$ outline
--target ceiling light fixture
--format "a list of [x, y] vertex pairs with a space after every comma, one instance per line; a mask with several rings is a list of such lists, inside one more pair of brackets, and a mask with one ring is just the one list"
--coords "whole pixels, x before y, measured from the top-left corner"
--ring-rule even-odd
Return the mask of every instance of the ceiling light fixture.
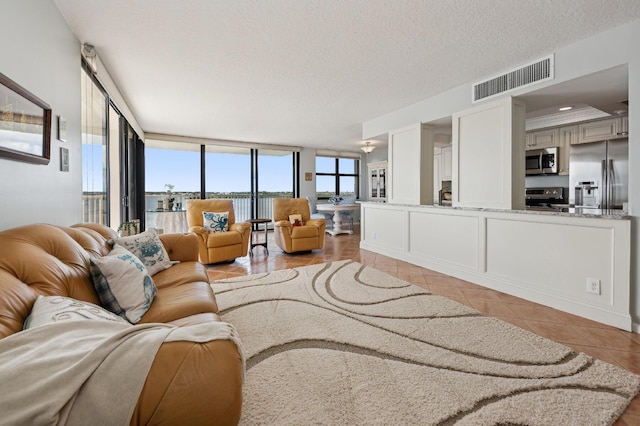
[[361, 147], [361, 150], [366, 153], [371, 153], [374, 149], [375, 151], [375, 146], [371, 146], [371, 141], [366, 141], [364, 147]]
[[573, 109], [573, 106], [563, 106], [565, 107], [561, 107], [560, 106], [559, 111], [567, 111]]

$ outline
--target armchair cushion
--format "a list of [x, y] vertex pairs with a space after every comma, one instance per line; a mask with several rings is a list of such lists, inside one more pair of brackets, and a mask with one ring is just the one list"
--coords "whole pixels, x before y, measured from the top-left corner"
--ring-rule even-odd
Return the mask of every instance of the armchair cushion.
[[229, 231], [225, 232], [214, 233], [210, 234], [207, 239], [207, 247], [211, 248], [216, 247], [222, 247], [242, 243], [242, 236], [239, 232], [235, 231]]
[[154, 275], [159, 272], [170, 267], [174, 264], [171, 260], [155, 229], [152, 228], [140, 234], [113, 239], [114, 243], [120, 245], [133, 254], [145, 265], [148, 270], [150, 275]]
[[291, 234], [291, 238], [296, 239], [301, 238], [305, 238], [318, 237], [318, 232], [319, 230], [317, 226], [311, 225], [302, 225], [300, 226], [296, 226], [292, 227]]
[[210, 233], [217, 233], [226, 232], [229, 230], [228, 221], [229, 212], [207, 212], [202, 212], [203, 216], [203, 227]]

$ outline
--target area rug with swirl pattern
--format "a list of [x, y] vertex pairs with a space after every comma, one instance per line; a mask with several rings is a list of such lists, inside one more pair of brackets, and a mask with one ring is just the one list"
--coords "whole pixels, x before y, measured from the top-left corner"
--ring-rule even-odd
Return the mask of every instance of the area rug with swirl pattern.
[[312, 424], [343, 425], [600, 425], [613, 424], [640, 389], [640, 377], [497, 319], [485, 316], [468, 307], [356, 262], [339, 261], [212, 282], [223, 320], [234, 325], [242, 340], [248, 359], [241, 424], [300, 425]]

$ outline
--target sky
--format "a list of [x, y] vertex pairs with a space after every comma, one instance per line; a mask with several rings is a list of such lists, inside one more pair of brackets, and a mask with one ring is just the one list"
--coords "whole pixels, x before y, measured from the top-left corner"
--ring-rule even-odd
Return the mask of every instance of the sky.
[[[173, 184], [173, 192], [200, 192], [200, 152], [145, 148], [145, 156], [146, 192], [166, 192], [165, 184]], [[249, 192], [251, 188], [250, 176], [251, 172], [250, 156], [246, 154], [216, 153], [206, 152], [205, 157], [205, 183], [207, 192]], [[258, 170], [259, 174], [259, 191], [282, 192], [292, 191], [292, 175], [293, 171], [292, 154], [280, 156], [264, 155], [259, 156]], [[83, 144], [83, 191], [103, 192], [102, 145]], [[335, 160], [331, 158], [317, 157], [317, 172], [335, 172]], [[317, 176], [317, 192], [334, 191], [334, 181], [332, 177]], [[341, 186], [353, 185], [353, 178], [343, 178]], [[341, 159], [341, 170], [349, 164], [353, 164], [353, 160], [345, 160], [344, 166]]]
[[[174, 192], [200, 192], [200, 152], [170, 151], [159, 149], [145, 149], [146, 191], [150, 192], [167, 190], [164, 185], [168, 183], [175, 185]], [[205, 186], [207, 192], [249, 192], [251, 188], [251, 164], [249, 155], [205, 153]], [[258, 166], [260, 179], [259, 190], [272, 192], [279, 191], [292, 191], [292, 156], [260, 156]]]

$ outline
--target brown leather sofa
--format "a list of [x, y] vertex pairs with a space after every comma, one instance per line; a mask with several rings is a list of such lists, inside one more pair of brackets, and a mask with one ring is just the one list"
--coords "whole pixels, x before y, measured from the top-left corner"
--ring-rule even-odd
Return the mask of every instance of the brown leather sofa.
[[[195, 233], [198, 237], [199, 257], [200, 261], [205, 264], [234, 260], [238, 257], [242, 257], [247, 255], [250, 235], [250, 224], [246, 222], [235, 223], [235, 218], [233, 204], [232, 200], [222, 199], [209, 199], [205, 200], [189, 200], [186, 205], [187, 215], [187, 221], [189, 228], [189, 232]], [[228, 232], [210, 233], [203, 227], [203, 212], [228, 212]]]
[[[310, 219], [310, 212], [308, 200], [301, 198], [277, 198], [273, 200], [274, 230], [275, 244], [287, 253], [303, 251], [309, 251], [315, 249], [322, 249], [324, 245], [324, 238], [326, 223], [325, 219]], [[289, 221], [289, 217], [294, 214], [300, 214], [302, 217], [302, 226], [295, 226]]]
[[[34, 224], [0, 232], [0, 338], [19, 332], [31, 310], [38, 295], [60, 295], [100, 305], [99, 300], [93, 288], [89, 270], [89, 257], [105, 256], [111, 248], [106, 241], [117, 236], [110, 228], [93, 224], [85, 224], [64, 227], [42, 224]], [[131, 425], [165, 424], [170, 425], [230, 425], [239, 423], [242, 402], [242, 361], [235, 344], [227, 340], [218, 340], [205, 343], [183, 342], [166, 342], [159, 348], [130, 421]], [[220, 320], [216, 302], [205, 267], [197, 261], [198, 249], [197, 237], [193, 234], [167, 234], [160, 237], [171, 259], [179, 263], [152, 276], [158, 291], [150, 308], [143, 317], [141, 323], [162, 322], [180, 326]]]

